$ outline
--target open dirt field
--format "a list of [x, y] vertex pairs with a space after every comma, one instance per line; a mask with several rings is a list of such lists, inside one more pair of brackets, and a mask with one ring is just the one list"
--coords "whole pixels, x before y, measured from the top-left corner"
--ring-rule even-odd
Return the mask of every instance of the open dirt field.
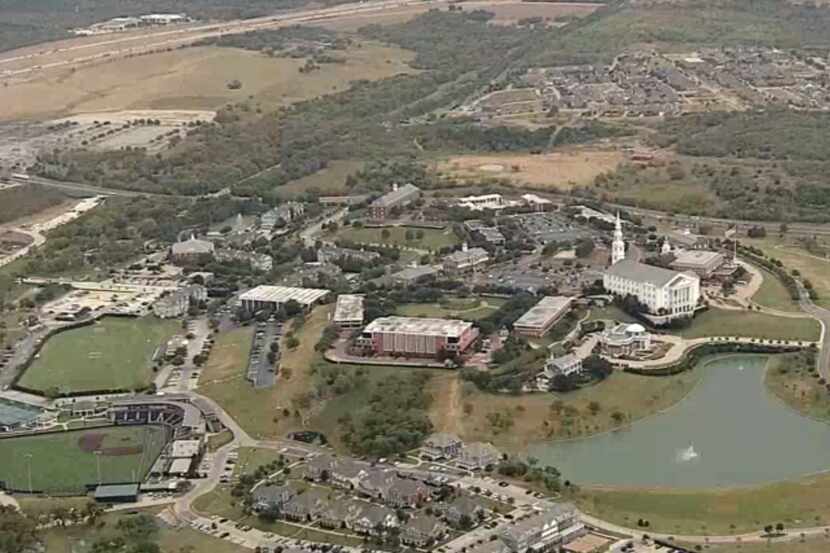
[[438, 163], [437, 169], [445, 174], [464, 179], [499, 178], [508, 179], [518, 185], [561, 190], [568, 190], [577, 185], [590, 184], [596, 176], [601, 173], [614, 170], [623, 159], [622, 153], [614, 151], [586, 150], [572, 150], [540, 155], [513, 154], [473, 155], [457, 156]]
[[[595, 11], [602, 4], [542, 2], [524, 2], [513, 0], [504, 0], [490, 1], [466, 2], [460, 6], [466, 11], [484, 10], [494, 13], [493, 23], [503, 25], [515, 24], [520, 19], [532, 17], [549, 18], [553, 21], [565, 17], [583, 17]], [[389, 25], [405, 22], [431, 9], [446, 9], [447, 3], [440, 2], [390, 8], [378, 13], [369, 13], [316, 22], [316, 25], [340, 31], [354, 31], [365, 25], [374, 24]]]
[[[212, 110], [230, 102], [243, 101], [253, 94], [266, 108], [284, 105], [346, 88], [349, 82], [356, 79], [378, 79], [413, 70], [405, 64], [413, 56], [404, 50], [373, 44], [364, 44], [362, 48], [352, 48], [345, 53], [348, 63], [323, 65], [321, 70], [301, 75], [298, 70], [305, 62], [300, 59], [271, 58], [257, 52], [217, 47], [197, 47], [126, 59], [40, 76], [29, 82], [9, 85], [0, 89], [0, 120], [21, 119], [40, 119], [80, 113], [137, 109], [189, 110]], [[238, 90], [229, 90], [226, 83], [235, 79], [241, 81], [243, 86]]]
[[465, 2], [463, 6], [466, 12], [481, 9], [494, 13], [495, 17], [491, 21], [496, 24], [507, 25], [515, 24], [522, 19], [536, 17], [541, 17], [552, 22], [562, 17], [584, 17], [594, 12], [602, 4], [588, 3], [526, 2], [509, 0], [494, 2], [482, 1]]

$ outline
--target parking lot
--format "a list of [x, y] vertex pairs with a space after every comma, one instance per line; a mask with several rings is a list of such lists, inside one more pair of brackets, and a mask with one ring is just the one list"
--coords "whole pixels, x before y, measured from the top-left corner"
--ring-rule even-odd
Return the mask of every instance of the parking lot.
[[592, 232], [587, 228], [572, 223], [562, 216], [555, 213], [544, 212], [544, 213], [523, 214], [514, 216], [525, 233], [538, 244], [542, 245], [552, 242], [570, 242], [592, 236]]
[[248, 364], [247, 377], [255, 388], [266, 388], [274, 385], [281, 355], [280, 349], [274, 350], [274, 363], [269, 357], [273, 347], [279, 348], [279, 342], [283, 329], [282, 323], [272, 319], [266, 322], [257, 323]]

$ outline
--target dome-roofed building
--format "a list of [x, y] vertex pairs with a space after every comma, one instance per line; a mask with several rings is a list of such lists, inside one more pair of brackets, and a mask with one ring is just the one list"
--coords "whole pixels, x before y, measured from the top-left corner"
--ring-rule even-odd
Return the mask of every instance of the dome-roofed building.
[[613, 358], [628, 357], [637, 353], [650, 350], [652, 346], [652, 340], [651, 335], [642, 324], [634, 323], [621, 323], [602, 332], [600, 339], [600, 343], [603, 355]]

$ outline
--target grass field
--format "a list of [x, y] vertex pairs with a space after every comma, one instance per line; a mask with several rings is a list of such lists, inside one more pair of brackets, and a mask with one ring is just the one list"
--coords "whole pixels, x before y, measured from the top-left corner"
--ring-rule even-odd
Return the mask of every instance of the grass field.
[[488, 298], [481, 300], [475, 299], [471, 300], [467, 299], [448, 302], [446, 305], [434, 303], [426, 304], [411, 303], [399, 305], [396, 311], [397, 315], [412, 317], [452, 318], [465, 320], [476, 321], [486, 317], [495, 312], [506, 301], [501, 299]]
[[764, 307], [781, 311], [794, 312], [800, 312], [798, 302], [792, 300], [788, 291], [777, 277], [769, 271], [759, 268], [759, 270], [763, 276], [763, 281], [761, 286], [751, 300]]
[[564, 16], [575, 17], [581, 17], [592, 14], [600, 5], [580, 4], [564, 4], [544, 2], [533, 3], [517, 1], [503, 1], [479, 1], [467, 2], [466, 6], [469, 10], [482, 9], [492, 13], [496, 16], [490, 21], [495, 24], [510, 25], [516, 24], [522, 18], [540, 17], [554, 21]]
[[167, 440], [167, 430], [157, 426], [121, 426], [72, 431], [0, 440], [0, 479], [10, 487], [25, 491], [29, 489], [29, 470], [31, 462], [32, 489], [37, 491], [85, 493], [85, 486], [98, 483], [98, 466], [100, 462], [101, 482], [107, 483], [136, 482], [143, 478], [158, 456]]
[[[440, 229], [419, 229], [402, 227], [368, 228], [345, 227], [337, 233], [338, 238], [349, 240], [359, 243], [380, 244], [435, 251], [443, 247], [454, 246], [460, 243], [460, 240], [450, 228]], [[406, 231], [423, 232], [423, 239], [406, 240]], [[385, 229], [389, 232], [389, 238], [383, 238], [382, 234]]]
[[819, 296], [817, 304], [826, 308], [830, 308], [830, 259], [823, 259], [810, 253], [803, 248], [793, 243], [788, 239], [780, 239], [776, 237], [769, 237], [763, 240], [748, 240], [748, 243], [761, 248], [767, 255], [780, 260], [787, 269], [798, 269], [803, 276], [811, 281]]
[[611, 304], [604, 307], [591, 307], [588, 319], [589, 321], [600, 320], [626, 322], [633, 323], [638, 322], [637, 319], [626, 313], [615, 305]]
[[[0, 120], [55, 117], [68, 114], [129, 109], [216, 109], [228, 103], [245, 100], [251, 95], [264, 106], [270, 108], [285, 105], [347, 88], [350, 82], [357, 79], [378, 79], [413, 70], [405, 63], [413, 57], [403, 49], [365, 42], [361, 48], [353, 47], [341, 54], [348, 59], [344, 64], [324, 64], [320, 70], [301, 75], [298, 70], [304, 63], [304, 59], [272, 58], [259, 53], [238, 49], [214, 47], [196, 47], [108, 62], [45, 75], [31, 81], [0, 88]], [[244, 84], [240, 90], [229, 90], [225, 83], [235, 79]]]
[[745, 543], [729, 545], [716, 545], [707, 547], [706, 551], [710, 553], [825, 553], [830, 550], [830, 539], [826, 538], [809, 537], [802, 541], [789, 541], [785, 543]]
[[761, 530], [764, 525], [782, 522], [789, 528], [824, 525], [830, 523], [830, 475], [825, 475], [757, 487], [698, 490], [673, 490], [581, 489], [574, 498], [581, 509], [600, 518], [630, 527], [636, 527], [637, 518], [647, 519], [650, 523], [649, 530], [653, 532], [684, 534], [735, 534]]
[[590, 185], [596, 176], [607, 171], [613, 171], [623, 159], [622, 154], [617, 151], [573, 150], [539, 155], [504, 154], [500, 155], [468, 155], [453, 157], [438, 163], [436, 168], [445, 174], [462, 179], [501, 178], [508, 179], [515, 184], [560, 190], [570, 190], [574, 185]]
[[345, 195], [351, 193], [345, 186], [345, 181], [347, 176], [360, 170], [364, 164], [359, 161], [332, 161], [327, 168], [310, 175], [290, 182], [275, 189], [276, 193], [283, 198], [295, 198], [305, 193], [316, 192], [322, 195]]
[[814, 341], [820, 338], [820, 326], [816, 320], [809, 318], [785, 318], [757, 312], [725, 310], [715, 308], [711, 308], [696, 316], [691, 326], [678, 332], [682, 337], [691, 339], [712, 336], [730, 336], [753, 337], [767, 339], [781, 339], [803, 341]]
[[[314, 347], [328, 322], [328, 315], [332, 306], [322, 306], [315, 309], [308, 317], [304, 325], [295, 335], [301, 343], [296, 349], [284, 351], [281, 363], [282, 372], [274, 387], [269, 389], [254, 389], [245, 378], [246, 362], [251, 342], [253, 327], [246, 327], [219, 334], [213, 350], [200, 379], [199, 391], [220, 403], [246, 431], [259, 438], [270, 438], [283, 437], [288, 431], [302, 429], [302, 420], [293, 416], [299, 398], [310, 391], [312, 383], [311, 366], [316, 357]], [[289, 410], [289, 416], [284, 416], [284, 409]]]
[[[470, 383], [452, 382], [459, 379], [457, 375], [436, 376], [430, 384], [430, 389], [435, 399], [431, 409], [432, 420], [444, 422], [438, 425], [442, 430], [456, 433], [466, 441], [490, 441], [502, 449], [520, 454], [524, 453], [528, 444], [541, 441], [582, 437], [610, 430], [618, 425], [610, 415], [616, 411], [624, 413], [626, 424], [670, 407], [684, 397], [698, 383], [699, 375], [694, 370], [674, 376], [657, 378], [616, 372], [603, 382], [568, 394], [537, 393], [517, 396], [489, 394], [479, 391]], [[505, 429], [491, 423], [494, 412], [512, 421]], [[600, 405], [600, 411], [594, 416], [588, 408], [592, 401]]]
[[62, 393], [101, 390], [132, 390], [144, 388], [150, 383], [153, 375], [151, 361], [154, 351], [180, 327], [175, 321], [164, 321], [150, 317], [140, 319], [111, 317], [101, 319], [96, 324], [62, 332], [48, 339], [38, 356], [24, 374], [19, 383], [23, 387], [43, 391], [56, 389]]
[[614, 200], [631, 205], [669, 211], [679, 211], [704, 212], [716, 204], [712, 193], [703, 186], [692, 186], [666, 182], [662, 182], [658, 184], [643, 184], [623, 188], [613, 195]]

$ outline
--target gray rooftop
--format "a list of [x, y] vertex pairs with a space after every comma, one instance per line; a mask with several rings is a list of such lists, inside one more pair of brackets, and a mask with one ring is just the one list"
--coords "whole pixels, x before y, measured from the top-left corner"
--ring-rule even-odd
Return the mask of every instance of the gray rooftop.
[[662, 287], [667, 285], [676, 278], [682, 274], [672, 270], [645, 264], [628, 259], [624, 259], [606, 269], [606, 274], [629, 280], [640, 282], [646, 282], [658, 287]]
[[438, 448], [448, 447], [454, 444], [462, 443], [460, 439], [457, 435], [450, 433], [434, 433], [427, 437], [423, 444], [429, 447], [440, 447]]
[[462, 250], [456, 251], [448, 255], [444, 259], [444, 261], [454, 263], [460, 265], [484, 261], [489, 259], [489, 253], [484, 249], [479, 247], [475, 247], [467, 250]]
[[95, 499], [101, 499], [116, 498], [137, 495], [139, 490], [139, 484], [135, 483], [131, 484], [120, 484], [98, 485], [95, 491]]
[[449, 319], [404, 317], [383, 317], [376, 319], [366, 326], [363, 332], [376, 333], [399, 333], [447, 337], [459, 337], [473, 326], [471, 322]]
[[199, 254], [206, 254], [214, 252], [214, 245], [212, 242], [201, 240], [192, 237], [186, 241], [178, 242], [172, 245], [171, 250], [174, 255]]
[[346, 322], [355, 321], [362, 323], [364, 315], [364, 306], [363, 308], [364, 299], [364, 295], [340, 294], [337, 298], [333, 320], [335, 322]]
[[409, 267], [404, 269], [392, 275], [393, 278], [400, 280], [409, 281], [436, 274], [437, 270], [433, 267], [424, 265], [425, 266]]
[[410, 183], [389, 192], [375, 200], [371, 205], [378, 206], [383, 206], [387, 207], [396, 205], [412, 196], [420, 193], [420, 189], [412, 184]]
[[564, 311], [568, 309], [574, 298], [566, 296], [546, 296], [539, 301], [535, 306], [530, 309], [515, 322], [513, 326], [523, 327], [542, 328], [551, 320], [561, 315]]
[[318, 301], [327, 295], [330, 291], [325, 289], [301, 288], [261, 285], [247, 291], [239, 296], [240, 300], [248, 301], [284, 303], [293, 300], [303, 305], [310, 305]]
[[517, 540], [521, 540], [526, 536], [541, 532], [542, 527], [554, 522], [559, 523], [564, 519], [575, 516], [575, 510], [574, 506], [568, 503], [558, 503], [543, 511], [537, 512], [517, 521], [511, 525], [504, 528], [503, 532]]
[[698, 267], [702, 268], [719, 259], [722, 259], [723, 255], [718, 252], [703, 250], [684, 250], [675, 252], [675, 260], [671, 263], [688, 267]]

